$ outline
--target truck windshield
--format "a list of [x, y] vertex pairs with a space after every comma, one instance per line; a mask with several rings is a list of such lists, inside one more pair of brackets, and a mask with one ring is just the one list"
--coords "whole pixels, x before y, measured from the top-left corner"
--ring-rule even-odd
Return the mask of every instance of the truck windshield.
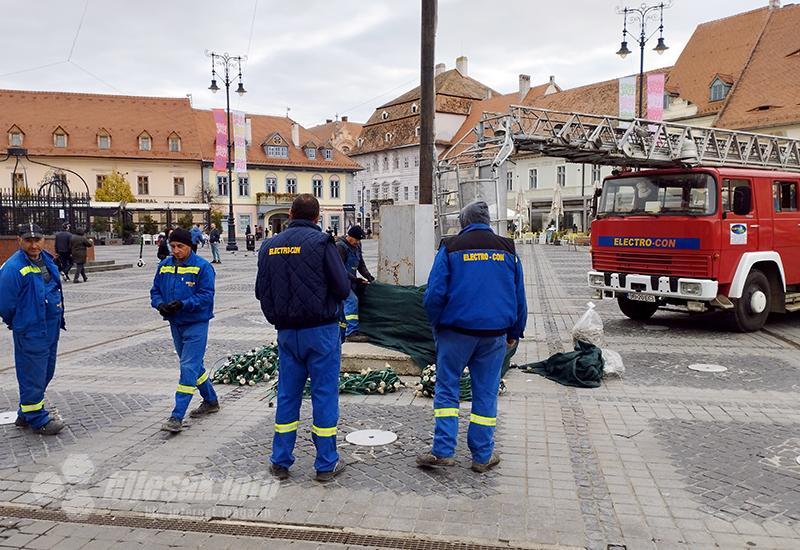
[[667, 175], [639, 175], [609, 180], [604, 183], [598, 214], [602, 216], [617, 215], [621, 216], [636, 215], [710, 215], [715, 213], [717, 200], [716, 183], [712, 175], [701, 173], [687, 173]]

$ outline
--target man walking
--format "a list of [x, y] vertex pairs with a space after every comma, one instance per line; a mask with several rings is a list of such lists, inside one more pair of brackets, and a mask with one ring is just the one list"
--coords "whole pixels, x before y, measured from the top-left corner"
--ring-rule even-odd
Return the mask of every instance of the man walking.
[[199, 224], [195, 224], [191, 229], [190, 233], [191, 237], [191, 247], [192, 251], [196, 253], [199, 245], [203, 239], [203, 233], [199, 226]]
[[344, 467], [335, 448], [338, 418], [338, 388], [341, 352], [341, 342], [337, 320], [340, 304], [350, 290], [348, 278], [331, 237], [322, 232], [317, 223], [319, 216], [319, 202], [311, 194], [301, 194], [293, 202], [290, 212], [290, 222], [286, 230], [263, 242], [259, 255], [255, 294], [267, 319], [278, 331], [279, 374], [276, 412], [270, 472], [278, 479], [286, 479], [295, 460], [293, 453], [297, 434], [302, 396], [306, 381], [310, 376], [313, 414], [312, 437], [317, 453], [315, 462], [316, 480], [325, 482], [333, 479]]
[[56, 233], [55, 236], [55, 250], [59, 267], [65, 281], [69, 281], [69, 275], [72, 265], [71, 247], [70, 242], [72, 235], [69, 224], [65, 223], [63, 226], [63, 230]]
[[182, 422], [195, 390], [199, 390], [204, 402], [190, 413], [193, 418], [220, 411], [218, 398], [203, 363], [207, 342], [209, 321], [213, 318], [213, 306], [215, 287], [215, 272], [210, 264], [191, 250], [192, 240], [189, 231], [179, 227], [170, 233], [170, 245], [173, 253], [159, 264], [150, 293], [152, 307], [158, 310], [164, 319], [169, 321], [174, 345], [180, 361], [180, 377], [175, 396], [175, 406], [170, 416], [162, 426], [162, 430], [177, 433], [182, 431]]
[[210, 227], [211, 229], [209, 235], [209, 241], [212, 253], [212, 264], [215, 263], [220, 264], [221, 260], [219, 251], [220, 239], [220, 232], [215, 223], [212, 223]]
[[73, 283], [80, 283], [79, 276], [82, 276], [83, 282], [87, 281], [85, 269], [85, 265], [87, 261], [88, 253], [88, 248], [93, 247], [93, 241], [85, 236], [85, 231], [79, 227], [70, 238], [71, 259], [75, 262], [76, 267], [76, 271], [74, 276]]
[[512, 240], [495, 235], [489, 226], [490, 218], [486, 202], [478, 201], [465, 206], [458, 217], [462, 228], [459, 234], [442, 242], [431, 270], [424, 298], [424, 305], [434, 331], [437, 350], [437, 366], [434, 399], [435, 431], [432, 452], [418, 455], [417, 464], [424, 467], [453, 466], [458, 430], [460, 379], [465, 367], [469, 365], [472, 387], [472, 407], [468, 432], [468, 446], [472, 455], [472, 470], [481, 473], [493, 468], [501, 459], [494, 452], [494, 436], [501, 369], [507, 345], [512, 346], [523, 334], [527, 318], [523, 271]]
[[[361, 244], [361, 240], [365, 239], [365, 234], [360, 226], [354, 225], [348, 231], [347, 235], [342, 237], [336, 242], [336, 246], [349, 277], [351, 286], [350, 292], [344, 302], [343, 307], [344, 320], [346, 324], [345, 333], [345, 342], [365, 342], [369, 339], [359, 332], [359, 295], [365, 286], [374, 280], [364, 262]], [[363, 278], [358, 277], [360, 273]]]
[[59, 336], [59, 331], [65, 328], [63, 297], [60, 274], [50, 254], [43, 250], [45, 236], [38, 225], [30, 223], [19, 226], [18, 232], [20, 249], [10, 257], [0, 269], [0, 317], [13, 332], [14, 354], [20, 399], [15, 425], [21, 428], [30, 427], [36, 433], [44, 435], [55, 435], [65, 427], [63, 421], [50, 415], [45, 406], [45, 392], [54, 374]]

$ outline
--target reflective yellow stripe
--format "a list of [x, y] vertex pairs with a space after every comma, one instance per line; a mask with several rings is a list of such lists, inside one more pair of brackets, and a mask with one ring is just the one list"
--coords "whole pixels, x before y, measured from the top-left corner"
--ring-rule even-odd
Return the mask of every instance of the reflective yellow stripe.
[[200, 266], [188, 266], [184, 267], [178, 267], [177, 270], [177, 274], [184, 274], [188, 273], [193, 274], [198, 274], [200, 270]]
[[20, 408], [23, 413], [33, 412], [40, 410], [44, 407], [44, 399], [38, 403], [28, 405], [20, 404]]
[[196, 383], [198, 386], [204, 383], [208, 378], [208, 372], [206, 371], [204, 371], [202, 375], [198, 378]]
[[470, 422], [473, 423], [485, 426], [492, 426], [490, 427], [496, 426], [496, 421], [497, 421], [496, 417], [488, 417], [482, 416], [475, 414], [470, 414]]
[[161, 267], [159, 272], [162, 273], [175, 273], [175, 266], [167, 265]]
[[347, 324], [345, 323], [340, 322], [339, 325], [340, 328], [346, 328]]
[[25, 276], [29, 273], [41, 273], [41, 269], [39, 267], [33, 266], [26, 266], [20, 269], [20, 275]]
[[284, 424], [275, 424], [274, 426], [275, 432], [280, 433], [289, 433], [297, 430], [299, 422], [295, 421], [290, 423]]
[[195, 392], [196, 388], [192, 386], [183, 385], [179, 384], [176, 391], [180, 393], [192, 394]]
[[434, 409], [434, 417], [457, 417], [459, 413], [459, 408], [440, 408], [438, 409]]
[[313, 424], [311, 428], [312, 434], [322, 437], [329, 437], [337, 435], [337, 427], [323, 428], [318, 427]]
[[358, 320], [359, 318], [358, 314], [352, 314], [350, 315], [346, 315], [345, 318], [347, 320]]

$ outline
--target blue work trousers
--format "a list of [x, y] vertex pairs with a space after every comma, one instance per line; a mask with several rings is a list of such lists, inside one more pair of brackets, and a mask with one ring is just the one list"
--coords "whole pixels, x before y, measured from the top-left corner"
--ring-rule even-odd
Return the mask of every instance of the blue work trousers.
[[468, 445], [474, 461], [483, 464], [488, 462], [493, 453], [497, 410], [497, 402], [502, 364], [505, 354], [506, 337], [502, 336], [492, 337], [473, 336], [447, 330], [437, 333], [437, 358], [434, 403], [435, 429], [432, 453], [438, 457], [450, 457], [454, 455], [457, 442], [460, 380], [465, 367], [469, 367], [472, 389], [472, 404], [468, 434]]
[[23, 332], [13, 331], [13, 338], [15, 354], [15, 363], [20, 397], [18, 414], [35, 430], [49, 423], [50, 417], [44, 402], [46, 389], [54, 375], [61, 322], [61, 316], [60, 311], [52, 311], [53, 315], [47, 317], [43, 327], [39, 329]]
[[317, 452], [314, 468], [319, 472], [333, 471], [339, 458], [336, 446], [336, 436], [339, 413], [338, 391], [341, 351], [341, 345], [338, 323], [332, 323], [317, 327], [298, 329], [283, 329], [278, 331], [279, 372], [274, 433], [271, 463], [288, 468], [296, 461], [293, 454], [299, 423], [299, 416], [303, 392], [307, 379], [311, 377], [311, 391], [313, 423], [311, 429], [313, 441]]
[[204, 367], [204, 356], [207, 344], [208, 330], [208, 321], [186, 325], [170, 324], [173, 341], [180, 361], [180, 375], [178, 387], [175, 396], [175, 407], [171, 415], [173, 418], [183, 419], [194, 393], [198, 388], [204, 401], [217, 402], [218, 398], [211, 381]]
[[351, 290], [349, 296], [344, 300], [343, 305], [344, 322], [346, 323], [345, 333], [345, 337], [349, 336], [353, 333], [359, 331], [359, 299], [353, 290]]

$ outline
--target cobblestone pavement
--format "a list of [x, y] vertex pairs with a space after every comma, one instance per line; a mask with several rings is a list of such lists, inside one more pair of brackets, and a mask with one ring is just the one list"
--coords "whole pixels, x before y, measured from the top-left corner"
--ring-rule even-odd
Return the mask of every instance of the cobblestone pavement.
[[[178, 369], [167, 326], [148, 305], [154, 260], [145, 268], [90, 275], [89, 284], [66, 287], [68, 332], [62, 333], [58, 369], [47, 398], [70, 425], [60, 436], [48, 439], [6, 425], [0, 427], [0, 524], [0, 548], [210, 547], [347, 548], [346, 544], [259, 539], [236, 531], [238, 525], [293, 525], [308, 535], [321, 527], [343, 533], [368, 533], [426, 541], [461, 541], [513, 547], [664, 548], [800, 548], [800, 376], [800, 315], [777, 317], [759, 334], [728, 333], [718, 315], [686, 316], [661, 311], [647, 324], [627, 320], [610, 300], [596, 304], [605, 323], [607, 347], [621, 354], [628, 370], [623, 378], [610, 378], [598, 389], [565, 388], [538, 376], [513, 370], [508, 375], [509, 392], [501, 398], [497, 442], [504, 461], [489, 475], [473, 475], [462, 433], [456, 467], [441, 473], [416, 470], [412, 457], [429, 446], [433, 424], [430, 399], [416, 398], [410, 389], [386, 396], [342, 397], [340, 450], [350, 469], [324, 487], [313, 480], [308, 408], [305, 404], [292, 478], [280, 484], [267, 473], [274, 410], [268, 406], [264, 388], [219, 387], [222, 412], [192, 423], [177, 437], [157, 431], [170, 409]], [[570, 330], [591, 297], [585, 283], [589, 254], [560, 247], [521, 245], [530, 313], [527, 334], [514, 361], [522, 365], [571, 348]], [[230, 354], [274, 341], [275, 331], [264, 320], [252, 294], [255, 256], [241, 252], [225, 255], [218, 269], [216, 317], [212, 322], [206, 363], [210, 367]], [[156, 519], [206, 520], [233, 530], [226, 534], [201, 533], [186, 529], [105, 526], [86, 521], [87, 514]], [[0, 330], [0, 410], [12, 409], [16, 400], [10, 332]], [[349, 431], [364, 428], [391, 429], [400, 437], [394, 444], [365, 450], [342, 441]], [[98, 259], [135, 260], [135, 247], [98, 248]], [[712, 375], [687, 369], [693, 363], [721, 364], [729, 370]], [[31, 514], [31, 509], [66, 513], [54, 522]], [[376, 264], [377, 243], [366, 242], [367, 263]]]

